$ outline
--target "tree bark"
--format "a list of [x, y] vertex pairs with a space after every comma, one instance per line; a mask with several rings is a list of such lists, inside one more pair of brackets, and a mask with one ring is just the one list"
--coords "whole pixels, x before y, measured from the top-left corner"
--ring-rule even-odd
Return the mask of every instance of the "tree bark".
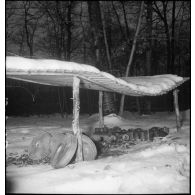
[[21, 31], [21, 40], [19, 48], [19, 56], [22, 56], [23, 51], [24, 39], [25, 29], [25, 25]]
[[125, 33], [123, 31], [122, 27], [119, 16], [112, 0], [112, 6], [116, 16], [120, 29], [122, 36], [123, 37], [125, 37]]
[[109, 47], [107, 39], [106, 30], [105, 23], [104, 12], [104, 8], [103, 3], [104, 2], [100, 1], [100, 10], [102, 25], [103, 27], [104, 41], [106, 49], [107, 60], [109, 65], [109, 70], [113, 69], [112, 68], [111, 58], [110, 56]]
[[[170, 73], [171, 75], [172, 71], [173, 67], [172, 68], [171, 59], [171, 40], [170, 36], [168, 23], [167, 20], [167, 9], [168, 1], [162, 1], [162, 5], [163, 7], [162, 14], [160, 11], [156, 3], [156, 1], [154, 1], [154, 5], [155, 5], [154, 11], [156, 12], [163, 22], [164, 23], [166, 39], [167, 55], [167, 64], [165, 69], [165, 73]], [[172, 110], [172, 102], [171, 98], [172, 96], [167, 95], [167, 99], [166, 102], [167, 100], [166, 106], [167, 104], [167, 110]]]
[[170, 73], [174, 74], [174, 68], [175, 54], [175, 3], [177, 2], [173, 1], [172, 12], [172, 29], [171, 44], [172, 51], [171, 54], [172, 52], [171, 61], [171, 68]]
[[[142, 19], [142, 15], [144, 10], [144, 1], [142, 1], [141, 4], [139, 17], [137, 25], [135, 34], [132, 47], [129, 60], [126, 70], [125, 76], [128, 77], [130, 68], [131, 68], [131, 65], [133, 60], [134, 52], [136, 47], [137, 37], [139, 32]], [[122, 95], [121, 97], [120, 106], [119, 115], [122, 116], [124, 109], [124, 105], [125, 95]]]
[[34, 37], [30, 36], [30, 34], [28, 26], [28, 17], [27, 19], [29, 7], [27, 7], [27, 2], [25, 2], [24, 9], [25, 9], [24, 12], [25, 12], [24, 15], [25, 19], [24, 17], [25, 22], [25, 26], [26, 36], [26, 41], [28, 48], [29, 46], [30, 57], [34, 56], [33, 55], [33, 45], [32, 47], [33, 42], [33, 38]]
[[90, 22], [91, 32], [93, 43], [93, 51], [95, 62], [95, 66], [98, 68], [100, 68], [101, 63], [101, 50], [103, 39], [101, 38], [103, 38], [101, 18], [100, 9], [99, 1], [87, 1], [88, 5], [89, 20]]
[[[147, 25], [146, 23], [147, 27], [147, 40], [146, 57], [146, 75], [149, 76], [151, 75], [151, 71], [152, 57], [152, 38], [151, 40], [152, 36], [152, 1], [147, 1], [147, 12], [146, 19]], [[151, 112], [151, 102], [149, 98], [150, 97], [146, 97], [145, 102], [146, 100], [146, 112], [150, 114]]]
[[121, 1], [123, 11], [123, 15], [125, 23], [126, 35], [125, 33], [127, 42], [129, 39], [129, 33], [130, 35], [129, 30], [127, 19], [126, 12], [125, 8], [124, 1]]
[[[100, 10], [102, 25], [103, 29], [104, 41], [106, 52], [108, 64], [109, 73], [110, 72], [112, 68], [112, 64], [110, 55], [110, 51], [108, 43], [108, 41], [106, 33], [106, 29], [104, 13], [104, 5], [103, 3], [105, 2], [100, 1]], [[104, 112], [105, 114], [109, 114], [115, 112], [115, 106], [114, 97], [114, 93], [104, 92], [104, 97], [103, 95], [104, 100], [104, 104], [106, 104], [106, 106], [104, 106]], [[105, 109], [106, 107], [107, 109], [107, 110]]]
[[71, 45], [72, 35], [71, 31], [72, 23], [71, 19], [72, 20], [71, 16], [72, 8], [72, 1], [69, 1], [68, 4], [67, 19], [68, 20], [67, 23], [67, 47], [66, 51], [67, 49], [66, 56], [66, 60], [69, 61], [70, 61], [71, 55]]
[[[28, 48], [29, 46], [30, 57], [32, 57], [34, 53], [34, 38], [35, 32], [37, 28], [38, 20], [43, 16], [41, 15], [39, 16], [34, 19], [34, 15], [33, 17], [29, 12], [29, 10], [31, 6], [31, 2], [25, 1], [23, 5], [24, 5], [24, 25], [26, 33], [26, 41]], [[27, 18], [30, 16], [31, 16], [31, 18]], [[32, 24], [33, 19], [34, 21]], [[31, 28], [28, 27], [30, 26]]]
[[[100, 68], [100, 69], [104, 68], [103, 66], [101, 67], [99, 66], [102, 65], [103, 60], [105, 60], [102, 52], [100, 51], [106, 50], [106, 54], [108, 63], [109, 70], [110, 70], [112, 66], [107, 37], [106, 32], [105, 19], [103, 9], [101, 6], [102, 4], [102, 2], [96, 1], [88, 1], [88, 8], [90, 23], [93, 41], [94, 50], [96, 62], [96, 67]], [[104, 104], [103, 108], [104, 112], [104, 114], [108, 114], [114, 112], [115, 112], [115, 107], [113, 99], [114, 99], [113, 94], [113, 93], [104, 92], [103, 100]], [[103, 46], [104, 44], [105, 46], [105, 47]]]
[[156, 3], [156, 1], [154, 1], [155, 8], [154, 9], [155, 11], [161, 19], [163, 21], [165, 29], [166, 40], [167, 54], [167, 65], [165, 69], [165, 73], [171, 73], [171, 68], [172, 70], [171, 65], [171, 43], [169, 31], [169, 28], [167, 20], [167, 9], [168, 1], [162, 1], [163, 9], [163, 15], [160, 11]]
[[147, 1], [147, 14], [146, 18], [147, 22], [147, 43], [146, 58], [146, 65], [147, 69], [146, 71], [146, 75], [150, 76], [151, 74], [151, 70], [152, 54], [152, 38], [151, 40], [152, 36], [152, 1]]

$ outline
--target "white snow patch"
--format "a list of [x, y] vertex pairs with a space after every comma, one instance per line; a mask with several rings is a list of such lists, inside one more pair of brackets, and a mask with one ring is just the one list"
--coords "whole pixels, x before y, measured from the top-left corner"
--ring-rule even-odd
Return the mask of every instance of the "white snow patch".
[[[21, 72], [25, 73], [36, 72], [38, 75], [40, 71], [43, 76], [46, 74], [51, 73], [54, 75], [57, 73], [74, 73], [83, 72], [83, 74], [87, 72], [92, 74], [91, 79], [93, 76], [93, 74], [98, 74], [106, 80], [114, 82], [114, 84], [118, 84], [115, 86], [115, 90], [119, 91], [120, 86], [125, 87], [129, 90], [136, 94], [137, 92], [142, 93], [154, 95], [158, 94], [164, 91], [167, 91], [175, 86], [179, 82], [183, 80], [183, 78], [176, 75], [167, 74], [165, 75], [148, 76], [130, 77], [117, 78], [107, 72], [103, 72], [99, 70], [93, 66], [71, 62], [57, 60], [47, 59], [28, 59], [28, 58], [8, 56], [6, 59], [6, 71], [7, 73], [11, 72], [12, 74], [15, 72]], [[104, 85], [112, 90], [113, 90], [112, 86], [107, 86], [107, 81]], [[39, 82], [35, 77], [33, 82]], [[25, 78], [19, 78], [24, 79]]]
[[[62, 169], [54, 169], [49, 165], [30, 165], [26, 167], [8, 166], [6, 169], [6, 175], [15, 186], [13, 193], [86, 193], [84, 194], [93, 193], [111, 193], [115, 194], [126, 193], [148, 193], [152, 194], [165, 193], [189, 193], [190, 159], [189, 139], [190, 131], [189, 120], [183, 122], [184, 126], [181, 131], [172, 133], [160, 142], [152, 142], [140, 143], [127, 150], [128, 153], [120, 156], [113, 157], [111, 156], [93, 161], [71, 164]], [[43, 130], [53, 133], [63, 132], [71, 128], [71, 116], [65, 120], [56, 116], [50, 116], [48, 117], [9, 117], [7, 121], [7, 137], [10, 142], [6, 151], [6, 155], [15, 152], [19, 153], [25, 150], [34, 136], [39, 135]], [[125, 112], [125, 118], [112, 114], [104, 117], [105, 123], [109, 126], [115, 126], [130, 128], [139, 127], [145, 129], [154, 126], [175, 128], [176, 124], [174, 115], [165, 113], [158, 113], [148, 116], [140, 116], [131, 113]], [[87, 115], [81, 117], [82, 125], [88, 127], [90, 119], [94, 123], [98, 122], [98, 115], [95, 114], [90, 117]]]
[[62, 61], [58, 60], [46, 59], [32, 59], [20, 57], [16, 57], [10, 56], [8, 57], [6, 57], [6, 66], [7, 70], [15, 70], [34, 71], [42, 70], [47, 71], [61, 71], [66, 70], [71, 72], [72, 71], [86, 71], [96, 73], [100, 73], [100, 71], [96, 68], [92, 66], [73, 62]]

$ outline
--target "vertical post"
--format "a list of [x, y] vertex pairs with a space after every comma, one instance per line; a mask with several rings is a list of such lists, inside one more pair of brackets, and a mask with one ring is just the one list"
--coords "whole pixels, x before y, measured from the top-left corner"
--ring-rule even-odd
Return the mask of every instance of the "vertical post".
[[83, 157], [82, 142], [82, 135], [79, 126], [79, 116], [80, 106], [79, 91], [80, 79], [78, 77], [74, 76], [73, 79], [73, 118], [72, 125], [73, 131], [77, 138], [78, 143], [78, 147], [76, 157], [76, 161], [83, 161]]
[[103, 112], [102, 106], [103, 104], [103, 92], [101, 91], [99, 91], [99, 128], [103, 128], [104, 127]]
[[176, 116], [176, 121], [177, 131], [180, 131], [181, 129], [180, 112], [179, 114], [178, 96], [178, 94], [179, 90], [177, 89], [176, 88], [173, 92], [174, 100], [174, 104]]

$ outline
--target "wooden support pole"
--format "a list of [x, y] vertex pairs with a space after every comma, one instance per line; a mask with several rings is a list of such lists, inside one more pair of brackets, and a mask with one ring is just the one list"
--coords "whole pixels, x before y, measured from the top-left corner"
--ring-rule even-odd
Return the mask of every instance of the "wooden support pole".
[[78, 147], [76, 157], [76, 161], [83, 161], [83, 157], [82, 142], [82, 132], [80, 131], [79, 124], [79, 116], [80, 106], [79, 91], [80, 79], [78, 77], [74, 76], [73, 79], [73, 118], [72, 125], [73, 131], [77, 138], [78, 143]]
[[101, 91], [99, 91], [99, 128], [103, 128], [104, 126], [103, 111], [102, 107], [103, 103], [103, 92]]
[[174, 104], [176, 116], [176, 121], [177, 131], [180, 131], [181, 129], [181, 123], [179, 110], [178, 99], [178, 94], [179, 90], [177, 89], [176, 88], [173, 92], [174, 100]]

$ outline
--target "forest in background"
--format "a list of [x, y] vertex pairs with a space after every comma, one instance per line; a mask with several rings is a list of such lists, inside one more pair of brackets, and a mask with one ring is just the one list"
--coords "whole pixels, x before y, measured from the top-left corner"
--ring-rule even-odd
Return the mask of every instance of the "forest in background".
[[[6, 56], [22, 56], [37, 59], [43, 58], [77, 62], [95, 66], [102, 71], [106, 71], [118, 77], [123, 76], [134, 76], [168, 74], [176, 74], [183, 77], [190, 77], [191, 73], [191, 1], [6, 1]], [[51, 87], [21, 82], [6, 79], [6, 95], [9, 99], [9, 103], [6, 109], [7, 115], [24, 115], [60, 112], [63, 116], [72, 112], [72, 90], [68, 87]], [[173, 110], [172, 99], [172, 91], [169, 94], [158, 97], [145, 97], [137, 98], [128, 96], [125, 100], [125, 110], [142, 112]], [[91, 114], [98, 111], [98, 92], [90, 90], [81, 90], [81, 112]], [[111, 112], [119, 113], [121, 94], [114, 94], [104, 93], [104, 108], [108, 108], [109, 111], [105, 110], [105, 114]], [[179, 99], [182, 110], [190, 107], [190, 82], [188, 82], [180, 87]], [[134, 52], [132, 52], [134, 45]]]

